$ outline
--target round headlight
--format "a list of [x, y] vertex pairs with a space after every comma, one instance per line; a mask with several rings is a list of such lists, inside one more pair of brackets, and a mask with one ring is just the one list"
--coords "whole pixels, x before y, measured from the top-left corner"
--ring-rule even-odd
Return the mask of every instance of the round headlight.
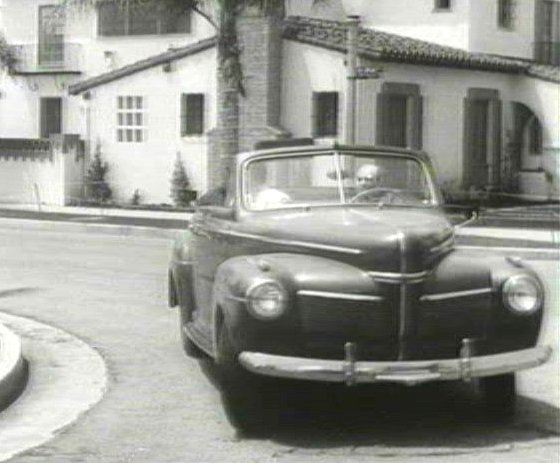
[[533, 277], [525, 275], [518, 275], [510, 277], [506, 280], [503, 286], [503, 299], [505, 304], [509, 309], [518, 314], [530, 314], [537, 310], [541, 305], [543, 297], [543, 292], [540, 283]]
[[277, 282], [267, 281], [255, 285], [250, 288], [247, 293], [247, 299], [248, 307], [254, 316], [259, 319], [268, 320], [274, 319], [283, 314], [287, 306], [287, 293]]

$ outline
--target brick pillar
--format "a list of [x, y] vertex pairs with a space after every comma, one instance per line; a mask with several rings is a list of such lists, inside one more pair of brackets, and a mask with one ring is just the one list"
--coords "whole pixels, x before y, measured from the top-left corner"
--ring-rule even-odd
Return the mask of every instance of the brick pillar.
[[254, 10], [248, 10], [238, 21], [238, 34], [239, 44], [242, 51], [242, 66], [244, 77], [245, 96], [240, 98], [239, 125], [239, 151], [253, 150], [256, 142], [287, 137], [289, 134], [279, 126], [281, 105], [282, 65], [282, 25], [283, 19], [280, 13], [271, 12], [265, 16]]
[[233, 155], [238, 152], [253, 150], [255, 142], [288, 137], [288, 133], [279, 126], [280, 112], [282, 56], [282, 28], [283, 16], [281, 11], [268, 11], [266, 15], [257, 9], [248, 9], [237, 20], [238, 42], [241, 52], [241, 63], [245, 95], [240, 95], [234, 85], [219, 75], [217, 89], [217, 128], [209, 134], [208, 167], [208, 183], [211, 188], [223, 183], [224, 175]]

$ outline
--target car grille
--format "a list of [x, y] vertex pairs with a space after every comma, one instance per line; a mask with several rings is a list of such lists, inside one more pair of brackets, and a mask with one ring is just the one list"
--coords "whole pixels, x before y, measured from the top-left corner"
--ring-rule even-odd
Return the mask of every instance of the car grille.
[[356, 342], [358, 349], [358, 354], [361, 359], [382, 360], [390, 359], [394, 357], [398, 339], [398, 309], [392, 304], [385, 300], [377, 301], [351, 301], [340, 298], [325, 298], [299, 295], [298, 300], [298, 310], [305, 354], [310, 357], [317, 356], [324, 358], [343, 358], [344, 354], [343, 346], [347, 342]]

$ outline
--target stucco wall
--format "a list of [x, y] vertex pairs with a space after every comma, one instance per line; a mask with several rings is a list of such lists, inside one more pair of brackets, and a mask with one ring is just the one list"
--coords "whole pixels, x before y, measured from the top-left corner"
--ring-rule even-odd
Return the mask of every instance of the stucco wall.
[[513, 28], [505, 29], [499, 27], [497, 21], [498, 10], [497, 1], [479, 0], [469, 0], [469, 17], [471, 28], [468, 50], [476, 52], [482, 52], [527, 58], [532, 58], [533, 54], [535, 6], [534, 0], [528, 0], [514, 1], [514, 11]]
[[317, 17], [326, 19], [343, 20], [348, 13], [360, 15], [364, 26], [397, 34], [477, 52], [482, 52], [529, 58], [533, 56], [535, 0], [519, 0], [514, 2], [514, 27], [508, 31], [497, 26], [497, 0], [452, 0], [450, 10], [434, 10], [434, 0], [333, 0], [313, 5], [311, 0], [288, 0], [287, 14]]
[[[548, 196], [558, 199], [560, 192], [560, 104], [560, 84], [531, 78], [516, 80], [512, 90], [512, 99], [525, 105], [531, 109], [539, 119], [543, 127], [543, 155], [532, 158], [533, 163], [538, 167], [542, 168], [546, 174], [548, 186], [546, 186]], [[546, 187], [540, 186], [538, 191], [542, 191]]]
[[[357, 141], [366, 144], [375, 143], [376, 137], [375, 130], [376, 96], [384, 82], [410, 83], [419, 85], [423, 101], [423, 148], [432, 157], [440, 182], [458, 185], [463, 173], [463, 136], [464, 124], [463, 103], [469, 88], [485, 88], [498, 90], [503, 104], [503, 144], [508, 130], [512, 130], [511, 101], [517, 101], [522, 87], [530, 107], [541, 107], [536, 113], [543, 113], [543, 120], [549, 130], [557, 131], [558, 117], [551, 108], [550, 101], [558, 101], [558, 95], [554, 93], [556, 83], [548, 85], [537, 80], [505, 74], [388, 63], [382, 63], [383, 74], [380, 80], [366, 80], [358, 82]], [[286, 40], [284, 47], [284, 67], [281, 124], [292, 132], [295, 137], [309, 137], [311, 133], [311, 95], [313, 91], [341, 91], [340, 100], [339, 123], [341, 128], [339, 140], [343, 141], [345, 72], [341, 54]]]
[[0, 203], [48, 204], [65, 205], [76, 201], [81, 197], [82, 189], [83, 161], [81, 144], [76, 136], [65, 137], [66, 143], [62, 143], [63, 137], [54, 137], [52, 153], [45, 152], [35, 157], [23, 156], [17, 151], [1, 150], [0, 155]]
[[[159, 66], [91, 90], [91, 99], [86, 103], [82, 102], [83, 109], [82, 134], [86, 130], [85, 115], [88, 106], [91, 116], [91, 123], [88, 137], [94, 146], [99, 141], [103, 159], [109, 163], [108, 181], [117, 201], [126, 202], [130, 201], [135, 190], [139, 190], [143, 203], [171, 203], [170, 192], [170, 181], [177, 152], [181, 154], [192, 187], [200, 192], [206, 189], [206, 169], [207, 137], [180, 137], [180, 93], [203, 93], [205, 97], [205, 127], [208, 132], [215, 124], [215, 52], [210, 50], [184, 60], [173, 63], [171, 72], [166, 72]], [[140, 143], [120, 143], [116, 141], [116, 112], [117, 96], [143, 96], [147, 109], [147, 141]], [[73, 99], [82, 99], [79, 95]]]

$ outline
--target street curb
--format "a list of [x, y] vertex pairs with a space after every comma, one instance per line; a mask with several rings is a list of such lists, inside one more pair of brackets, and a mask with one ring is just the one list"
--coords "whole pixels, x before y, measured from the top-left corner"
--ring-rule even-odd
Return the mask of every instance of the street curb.
[[10, 330], [0, 323], [0, 411], [2, 411], [20, 395], [24, 388], [28, 377], [28, 372], [27, 363], [22, 355], [21, 339]]
[[25, 355], [31, 367], [25, 389], [21, 395], [0, 414], [0, 462], [7, 460], [23, 452], [48, 442], [62, 430], [76, 421], [98, 403], [107, 392], [109, 379], [107, 367], [104, 360], [98, 352], [84, 341], [70, 333], [56, 327], [31, 319], [0, 311], [0, 324], [7, 326], [20, 337]]
[[51, 221], [45, 220], [23, 219], [0, 218], [0, 228], [15, 230], [38, 230], [64, 232], [64, 231], [78, 233], [95, 233], [120, 236], [130, 236], [152, 238], [164, 238], [173, 239], [183, 230], [179, 229], [169, 229], [153, 227], [126, 225], [102, 224], [94, 224], [78, 222]]

